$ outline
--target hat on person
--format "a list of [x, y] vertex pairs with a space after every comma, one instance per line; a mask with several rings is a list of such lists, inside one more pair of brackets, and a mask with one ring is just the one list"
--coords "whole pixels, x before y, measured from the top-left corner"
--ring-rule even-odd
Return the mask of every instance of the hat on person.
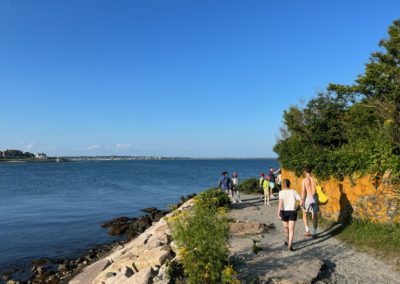
[[265, 174], [263, 172], [259, 175], [264, 176], [265, 176]]

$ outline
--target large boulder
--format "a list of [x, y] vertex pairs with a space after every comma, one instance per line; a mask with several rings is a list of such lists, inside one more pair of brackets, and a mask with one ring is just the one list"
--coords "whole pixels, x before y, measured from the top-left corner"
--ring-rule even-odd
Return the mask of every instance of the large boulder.
[[166, 261], [168, 259], [172, 258], [170, 251], [163, 247], [156, 247], [151, 249], [143, 251], [134, 261], [134, 264], [137, 268], [140, 271], [149, 267], [158, 266], [159, 266], [163, 265]]

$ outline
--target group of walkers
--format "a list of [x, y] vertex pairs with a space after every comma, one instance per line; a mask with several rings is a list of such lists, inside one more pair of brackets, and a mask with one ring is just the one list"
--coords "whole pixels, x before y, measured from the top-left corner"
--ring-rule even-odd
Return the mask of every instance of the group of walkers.
[[[289, 179], [282, 180], [280, 170], [274, 173], [274, 168], [270, 167], [268, 176], [261, 172], [259, 182], [260, 196], [260, 200], [264, 199], [264, 204], [270, 205], [270, 201], [273, 197], [273, 190], [277, 187], [279, 191], [279, 200], [277, 214], [278, 218], [283, 222], [285, 240], [284, 244], [287, 246], [289, 251], [293, 251], [293, 241], [295, 226], [297, 219], [297, 211], [302, 209], [303, 220], [305, 228], [305, 236], [309, 237], [316, 238], [317, 226], [317, 215], [319, 210], [318, 203], [318, 197], [316, 189], [316, 180], [312, 177], [310, 167], [304, 168], [300, 196], [295, 189], [291, 189], [291, 184]], [[224, 171], [217, 185], [226, 192], [231, 198], [233, 203], [241, 202], [240, 195], [238, 188], [239, 182], [237, 172], [232, 173], [232, 178], [228, 178], [228, 173]], [[311, 231], [308, 225], [308, 213], [311, 213], [312, 224]]]
[[230, 196], [233, 203], [241, 203], [240, 195], [238, 185], [239, 187], [239, 181], [237, 173], [235, 172], [232, 173], [232, 178], [229, 178], [228, 174], [225, 170], [222, 174], [221, 178], [219, 179], [218, 186], [219, 187], [223, 190]]
[[278, 189], [281, 187], [281, 173], [279, 169], [277, 172], [274, 172], [274, 168], [270, 167], [269, 172], [267, 176], [263, 173], [260, 174], [259, 183], [259, 196], [260, 200], [264, 200], [264, 204], [268, 205], [269, 207], [270, 203], [270, 199], [274, 198], [273, 193], [273, 191], [277, 185]]

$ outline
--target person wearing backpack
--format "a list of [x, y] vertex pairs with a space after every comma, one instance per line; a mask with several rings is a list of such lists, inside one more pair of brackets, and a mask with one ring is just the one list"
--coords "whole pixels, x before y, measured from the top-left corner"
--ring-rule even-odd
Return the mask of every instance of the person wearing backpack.
[[[317, 187], [316, 182], [314, 178], [311, 174], [311, 166], [306, 166], [303, 171], [304, 177], [302, 181], [302, 188], [301, 192], [303, 213], [303, 220], [305, 228], [305, 236], [309, 236], [315, 239], [317, 234], [318, 214], [319, 211], [318, 198], [316, 187]], [[311, 233], [308, 224], [307, 213], [311, 213], [312, 225], [312, 231]]]
[[218, 182], [218, 187], [225, 191], [225, 193], [227, 193], [230, 197], [230, 192], [231, 180], [228, 176], [228, 172], [227, 171], [223, 171], [225, 172], [222, 172], [222, 176], [220, 178]]

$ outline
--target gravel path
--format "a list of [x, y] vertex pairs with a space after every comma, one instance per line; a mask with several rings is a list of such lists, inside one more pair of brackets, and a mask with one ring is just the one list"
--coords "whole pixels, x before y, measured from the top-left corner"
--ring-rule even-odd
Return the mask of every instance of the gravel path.
[[[239, 275], [240, 280], [244, 283], [400, 283], [400, 274], [384, 263], [366, 254], [358, 251], [332, 237], [333, 228], [326, 230], [318, 229], [318, 238], [314, 240], [304, 236], [304, 226], [301, 219], [296, 224], [294, 244], [295, 252], [289, 252], [283, 244], [284, 240], [282, 223], [277, 217], [277, 200], [272, 201], [271, 206], [266, 206], [254, 195], [242, 195], [243, 203], [233, 204], [228, 217], [235, 221], [266, 223], [268, 227], [267, 232], [259, 235], [240, 237], [231, 236], [231, 258]], [[261, 251], [256, 254], [252, 252], [253, 241], [257, 241]]]

